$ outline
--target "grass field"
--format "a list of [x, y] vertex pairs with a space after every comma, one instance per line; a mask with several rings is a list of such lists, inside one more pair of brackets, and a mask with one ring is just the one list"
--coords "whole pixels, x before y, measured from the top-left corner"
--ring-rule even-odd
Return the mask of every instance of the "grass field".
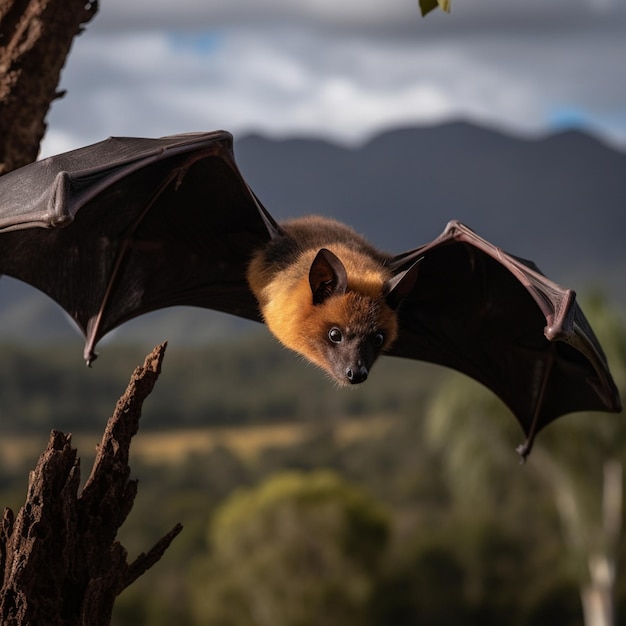
[[[138, 433], [133, 440], [131, 448], [131, 464], [133, 459], [152, 464], [176, 464], [182, 461], [190, 454], [207, 452], [217, 446], [225, 446], [243, 458], [250, 459], [266, 447], [286, 447], [302, 442], [314, 434], [315, 426], [309, 424], [286, 423], [243, 427], [218, 427]], [[0, 463], [5, 470], [13, 470], [29, 465], [33, 466], [46, 445], [47, 435], [5, 435], [0, 438]], [[378, 437], [384, 434], [395, 419], [389, 415], [365, 419], [348, 419], [338, 420], [333, 427], [333, 434], [339, 445], [364, 437]], [[85, 461], [93, 456], [101, 436], [95, 434], [77, 434], [72, 437], [72, 444]]]

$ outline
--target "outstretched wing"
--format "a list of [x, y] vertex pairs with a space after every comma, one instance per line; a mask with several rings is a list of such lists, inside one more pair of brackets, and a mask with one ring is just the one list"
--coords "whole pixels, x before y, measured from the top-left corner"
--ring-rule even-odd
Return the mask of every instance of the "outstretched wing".
[[620, 400], [600, 345], [577, 303], [574, 292], [563, 288], [546, 278], [533, 263], [510, 255], [481, 238], [463, 224], [452, 220], [438, 238], [423, 247], [396, 257], [389, 263], [395, 272], [405, 269], [420, 258], [414, 287], [399, 308], [400, 334], [390, 354], [433, 362], [459, 370], [484, 384], [500, 397], [516, 416], [527, 436], [526, 443], [518, 450], [523, 457], [529, 454], [535, 434], [551, 421], [566, 413], [584, 410], [620, 411]]
[[175, 305], [190, 305], [210, 308], [260, 321], [257, 304], [247, 285], [245, 275], [251, 252], [276, 234], [278, 226], [249, 189], [238, 170], [233, 157], [231, 134], [220, 131], [167, 137], [159, 139], [114, 138], [23, 167], [0, 178], [0, 272], [32, 284], [58, 302], [76, 322], [86, 337], [85, 358], [89, 363], [94, 357], [94, 344], [108, 332], [128, 320], [147, 312]]

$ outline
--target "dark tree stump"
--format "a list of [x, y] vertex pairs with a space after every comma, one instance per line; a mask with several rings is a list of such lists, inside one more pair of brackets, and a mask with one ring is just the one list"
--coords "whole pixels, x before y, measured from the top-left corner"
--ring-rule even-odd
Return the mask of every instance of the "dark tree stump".
[[108, 422], [89, 478], [79, 496], [80, 469], [76, 449], [71, 447], [71, 435], [52, 431], [47, 448], [30, 474], [26, 502], [14, 519], [12, 511], [6, 508], [0, 527], [0, 623], [4, 626], [44, 625], [49, 626], [105, 626], [109, 624], [115, 597], [158, 560], [182, 528], [179, 523], [147, 553], [141, 555], [131, 564], [127, 564], [127, 551], [115, 538], [132, 507], [137, 490], [137, 481], [130, 480], [129, 449], [131, 440], [137, 431], [143, 402], [152, 390], [159, 375], [165, 348], [164, 344], [157, 347], [135, 371], [125, 393], [118, 402], [114, 413]]

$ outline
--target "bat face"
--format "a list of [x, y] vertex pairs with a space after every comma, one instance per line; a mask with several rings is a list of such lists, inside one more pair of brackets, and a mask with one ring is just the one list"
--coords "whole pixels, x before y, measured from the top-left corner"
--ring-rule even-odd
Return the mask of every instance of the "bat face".
[[[397, 314], [390, 305], [390, 275], [381, 263], [360, 250], [334, 245], [341, 259], [327, 248], [311, 248], [293, 256], [293, 261], [276, 268], [273, 260], [276, 255], [263, 250], [252, 262], [248, 274], [249, 283], [258, 300], [264, 319], [270, 330], [281, 343], [321, 368], [340, 386], [362, 383], [367, 379], [370, 369], [380, 354], [391, 347], [398, 334]], [[313, 229], [319, 229], [319, 222], [313, 222]]]
[[343, 294], [332, 294], [321, 303], [313, 305], [309, 316], [302, 321], [300, 346], [307, 348], [298, 350], [301, 354], [320, 367], [339, 385], [349, 385], [361, 383], [367, 379], [370, 370], [379, 355], [392, 346], [397, 334], [397, 316], [387, 304], [382, 292], [377, 298], [353, 292]]

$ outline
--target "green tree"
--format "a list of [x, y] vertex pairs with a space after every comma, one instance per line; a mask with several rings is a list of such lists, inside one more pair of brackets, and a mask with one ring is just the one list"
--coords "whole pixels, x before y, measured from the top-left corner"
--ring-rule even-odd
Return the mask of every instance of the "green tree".
[[241, 490], [230, 497], [216, 514], [210, 529], [211, 559], [204, 569], [196, 568], [194, 572], [195, 597], [194, 606], [198, 622], [226, 626], [305, 626], [316, 624], [348, 626], [365, 623], [389, 529], [388, 516], [378, 503], [361, 490], [328, 471], [316, 471], [309, 473], [281, 473], [269, 479], [257, 488]]
[[[551, 487], [563, 530], [563, 536], [579, 581], [585, 624], [589, 626], [613, 626], [616, 622], [614, 603], [617, 568], [617, 558], [623, 521], [623, 497], [624, 451], [626, 447], [626, 427], [622, 416], [582, 413], [570, 416], [548, 429], [535, 452], [535, 466]], [[604, 348], [617, 386], [623, 398], [626, 393], [626, 327], [622, 318], [609, 307], [602, 296], [595, 294], [586, 302], [585, 309]]]
[[[562, 535], [570, 566], [579, 583], [585, 626], [611, 626], [615, 625], [614, 597], [617, 557], [622, 525], [623, 457], [626, 441], [626, 430], [623, 419], [613, 414], [579, 413], [559, 420], [542, 432], [527, 464], [551, 491], [562, 529]], [[502, 405], [490, 392], [465, 378], [454, 377], [438, 391], [428, 414], [428, 429], [431, 440], [445, 449], [448, 479], [452, 490], [462, 502], [476, 504], [476, 498], [484, 495], [486, 484], [492, 489], [503, 487], [502, 474], [509, 465], [513, 438], [509, 432], [512, 421]], [[626, 329], [622, 319], [598, 296], [593, 296], [585, 308], [602, 344], [606, 347], [608, 360], [617, 385], [623, 396], [626, 389]]]

